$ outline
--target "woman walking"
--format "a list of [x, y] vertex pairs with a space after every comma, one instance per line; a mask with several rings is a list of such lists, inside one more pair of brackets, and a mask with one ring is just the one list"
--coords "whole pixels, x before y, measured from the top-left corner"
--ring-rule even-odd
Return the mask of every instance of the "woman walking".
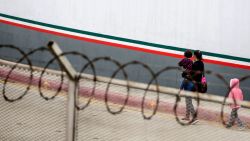
[[[194, 52], [194, 61], [192, 67], [191, 76], [193, 87], [193, 91], [196, 91], [201, 92], [201, 84], [202, 78], [204, 75], [204, 64], [202, 60], [202, 55], [201, 51], [197, 50], [195, 51]], [[187, 106], [186, 118], [183, 119], [186, 120], [187, 120], [189, 116], [190, 112], [193, 115], [194, 119], [193, 119], [191, 124], [195, 124], [200, 121], [197, 118], [197, 114], [194, 118], [195, 112], [194, 107], [192, 103], [192, 97], [186, 97], [186, 108]]]

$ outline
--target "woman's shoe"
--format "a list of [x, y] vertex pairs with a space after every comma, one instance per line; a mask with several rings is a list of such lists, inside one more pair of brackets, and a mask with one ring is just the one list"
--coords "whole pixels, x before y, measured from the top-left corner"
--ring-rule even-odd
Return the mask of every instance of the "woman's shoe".
[[183, 120], [189, 121], [191, 120], [187, 117], [180, 119]]
[[191, 124], [193, 125], [199, 122], [199, 120], [198, 119], [194, 119]]

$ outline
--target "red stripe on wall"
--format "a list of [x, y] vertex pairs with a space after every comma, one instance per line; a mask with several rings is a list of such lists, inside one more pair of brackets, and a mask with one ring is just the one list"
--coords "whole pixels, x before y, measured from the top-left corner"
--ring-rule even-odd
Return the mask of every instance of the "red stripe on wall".
[[[148, 49], [136, 47], [136, 46], [127, 45], [116, 43], [94, 39], [67, 34], [49, 30], [31, 26], [13, 22], [1, 19], [0, 18], [0, 22], [6, 24], [23, 28], [37, 31], [54, 35], [61, 36], [78, 40], [100, 44], [115, 47], [132, 50], [154, 54], [160, 55], [167, 56], [175, 58], [183, 58], [183, 55], [182, 55], [171, 53], [160, 51]], [[214, 64], [226, 66], [237, 68], [245, 69], [250, 70], [250, 66], [237, 64], [233, 63], [226, 62], [214, 60], [208, 59], [204, 59], [204, 62], [212, 64]]]

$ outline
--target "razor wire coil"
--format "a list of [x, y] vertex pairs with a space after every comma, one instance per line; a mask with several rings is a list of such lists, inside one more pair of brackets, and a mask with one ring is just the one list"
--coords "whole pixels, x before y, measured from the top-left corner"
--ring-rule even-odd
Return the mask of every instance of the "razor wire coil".
[[[80, 91], [80, 87], [79, 83], [81, 79], [86, 79], [81, 74], [90, 66], [91, 70], [93, 74], [93, 87], [89, 98], [83, 107], [77, 100], [75, 106], [77, 110], [83, 110], [88, 107], [96, 92], [97, 75], [96, 70], [96, 63], [100, 61], [104, 61], [113, 63], [118, 67], [112, 74], [105, 90], [104, 99], [105, 105], [108, 112], [112, 114], [119, 114], [123, 111], [129, 100], [130, 94], [130, 90], [132, 87], [129, 83], [129, 76], [125, 68], [129, 66], [140, 66], [144, 69], [150, 73], [150, 80], [147, 84], [145, 90], [143, 94], [141, 105], [141, 112], [144, 119], [151, 119], [157, 112], [160, 100], [160, 90], [158, 81], [158, 77], [164, 73], [172, 70], [181, 71], [181, 67], [169, 66], [164, 68], [157, 72], [155, 72], [146, 64], [139, 61], [133, 61], [123, 64], [116, 60], [109, 57], [98, 57], [91, 60], [87, 55], [82, 53], [76, 52], [64, 52], [58, 56], [50, 52], [50, 50], [46, 47], [41, 47], [30, 51], [26, 53], [18, 47], [11, 45], [0, 45], [0, 49], [4, 48], [8, 48], [17, 52], [22, 55], [15, 63], [8, 72], [4, 79], [3, 87], [2, 92], [4, 99], [9, 102], [14, 102], [22, 99], [28, 92], [33, 84], [35, 70], [30, 56], [35, 54], [38, 52], [42, 52], [46, 51], [52, 54], [53, 58], [49, 60], [43, 68], [38, 79], [38, 84], [37, 84], [40, 96], [46, 100], [51, 100], [55, 98], [62, 90], [67, 88], [64, 87], [65, 75], [63, 68], [59, 62], [57, 61], [59, 57], [64, 57], [69, 55], [78, 56], [87, 62], [81, 69], [74, 79], [77, 86], [78, 91]], [[28, 77], [27, 86], [25, 90], [21, 95], [14, 99], [9, 98], [6, 94], [6, 86], [10, 79], [13, 72], [23, 60], [26, 60], [30, 72]], [[116, 76], [121, 71], [124, 77], [126, 92], [126, 96], [119, 109], [115, 111], [112, 111], [109, 105], [109, 95], [110, 87], [112, 83]], [[45, 96], [42, 90], [43, 84], [44, 75], [47, 71], [48, 67], [54, 62], [58, 63], [60, 67], [60, 81], [57, 87], [55, 94], [49, 97]], [[152, 90], [149, 89], [153, 82], [155, 82], [156, 90], [156, 94], [155, 105], [151, 115], [147, 116], [145, 114], [145, 100], [147, 96], [147, 92]], [[221, 74], [208, 70], [204, 73], [217, 77], [227, 88], [227, 92], [224, 96], [224, 99], [221, 108], [220, 117], [223, 125], [226, 125], [226, 122], [224, 118], [224, 109], [225, 105], [228, 95], [232, 88], [230, 88], [229, 84]], [[197, 96], [196, 99], [196, 105], [195, 114], [191, 121], [187, 123], [180, 121], [177, 111], [180, 100], [181, 94], [180, 96], [181, 90], [177, 93], [173, 110], [177, 122], [182, 125], [190, 125], [194, 119], [198, 116], [198, 109], [200, 104], [200, 100], [198, 92], [195, 92]], [[240, 81], [244, 81], [250, 78], [250, 76], [245, 76], [239, 79]], [[233, 103], [236, 103], [235, 98]]]

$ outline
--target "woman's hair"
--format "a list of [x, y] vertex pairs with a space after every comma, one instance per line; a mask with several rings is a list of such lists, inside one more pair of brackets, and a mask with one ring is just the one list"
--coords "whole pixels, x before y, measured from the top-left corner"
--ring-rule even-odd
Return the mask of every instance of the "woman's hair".
[[192, 55], [192, 51], [188, 49], [188, 51], [187, 49], [184, 53], [184, 56], [187, 58], [191, 58], [193, 54]]
[[195, 52], [194, 50], [194, 54], [198, 60], [202, 60], [202, 54], [200, 50], [196, 50]]

